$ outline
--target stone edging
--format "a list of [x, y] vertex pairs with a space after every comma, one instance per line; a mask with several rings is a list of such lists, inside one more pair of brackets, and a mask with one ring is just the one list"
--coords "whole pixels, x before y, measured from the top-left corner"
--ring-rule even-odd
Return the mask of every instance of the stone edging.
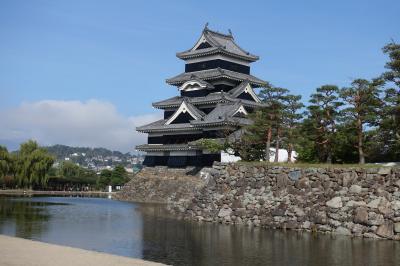
[[184, 207], [179, 203], [175, 204], [175, 210], [182, 213], [186, 218], [201, 221], [231, 224], [243, 224], [262, 227], [312, 231], [375, 238], [382, 238], [396, 240], [400, 240], [400, 168], [308, 168], [304, 169], [292, 167], [272, 166], [255, 166], [236, 164], [222, 164], [218, 163], [202, 174], [207, 176], [205, 186], [196, 192], [192, 200], [186, 201]]

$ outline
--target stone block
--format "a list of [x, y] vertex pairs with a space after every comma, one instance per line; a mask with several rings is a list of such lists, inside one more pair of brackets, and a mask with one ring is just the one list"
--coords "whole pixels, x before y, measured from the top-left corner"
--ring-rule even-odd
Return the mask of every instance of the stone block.
[[345, 235], [349, 236], [351, 235], [351, 231], [348, 229], [344, 227], [339, 226], [334, 232], [335, 234], [340, 235]]
[[296, 187], [300, 189], [309, 189], [310, 187], [310, 182], [308, 178], [303, 178], [299, 179], [296, 183]]
[[358, 185], [351, 185], [349, 191], [349, 192], [354, 194], [358, 194], [362, 192], [362, 187]]
[[223, 208], [219, 211], [218, 216], [219, 217], [223, 218], [231, 215], [232, 211], [230, 208]]
[[348, 187], [353, 184], [354, 180], [357, 179], [357, 174], [354, 172], [346, 172], [341, 174], [342, 182], [342, 183], [344, 187]]
[[354, 224], [353, 228], [352, 226], [352, 232], [356, 235], [358, 236], [363, 235], [361, 234], [365, 231], [364, 226], [363, 226], [359, 224]]
[[367, 204], [367, 207], [374, 209], [378, 208], [379, 205], [382, 199], [380, 196], [379, 198], [377, 198], [371, 201]]
[[278, 174], [276, 178], [277, 180], [277, 184], [278, 188], [285, 188], [287, 186], [288, 182], [288, 176], [286, 174], [280, 173], [282, 174]]
[[363, 224], [367, 224], [368, 222], [368, 212], [366, 208], [362, 207], [358, 207], [355, 211], [354, 213], [354, 217], [353, 219], [354, 223]]
[[387, 175], [391, 174], [391, 171], [392, 169], [388, 167], [382, 167], [384, 168], [379, 168], [378, 173], [378, 174], [383, 175]]
[[368, 225], [382, 225], [384, 222], [384, 218], [382, 214], [378, 214], [374, 212], [369, 212], [368, 215]]
[[396, 222], [398, 223], [394, 223], [394, 232], [399, 233], [400, 233], [400, 222]]
[[341, 197], [335, 197], [330, 200], [326, 202], [326, 205], [331, 208], [342, 208], [343, 206], [342, 200]]
[[310, 229], [311, 223], [308, 221], [304, 221], [302, 225], [302, 228], [306, 229]]
[[382, 237], [389, 238], [393, 237], [394, 232], [393, 234], [394, 229], [393, 222], [389, 221], [386, 221], [386, 222], [379, 226], [376, 232], [377, 235]]
[[288, 176], [290, 180], [295, 181], [299, 180], [301, 176], [301, 171], [298, 170], [296, 171], [289, 172]]
[[393, 210], [397, 211], [400, 210], [400, 201], [398, 200], [393, 201], [391, 203], [391, 207], [392, 205]]

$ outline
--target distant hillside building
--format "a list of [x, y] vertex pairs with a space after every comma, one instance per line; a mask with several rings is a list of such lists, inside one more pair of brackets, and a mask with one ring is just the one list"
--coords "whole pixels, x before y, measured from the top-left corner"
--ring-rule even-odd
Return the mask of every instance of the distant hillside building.
[[193, 142], [202, 138], [223, 138], [251, 122], [246, 116], [256, 108], [263, 106], [253, 89], [259, 87], [265, 86], [266, 82], [250, 74], [250, 63], [257, 61], [259, 57], [244, 50], [236, 44], [232, 33], [224, 34], [210, 30], [206, 25], [199, 39], [191, 49], [183, 52], [177, 53], [177, 57], [185, 61], [185, 72], [165, 81], [170, 85], [177, 86], [180, 93], [179, 96], [153, 103], [153, 107], [164, 110], [164, 119], [137, 128], [137, 131], [148, 133], [148, 144], [140, 145], [135, 148], [147, 153], [143, 164], [147, 166], [155, 166], [160, 165], [172, 167], [199, 166], [207, 166], [221, 159], [221, 153], [210, 153]]

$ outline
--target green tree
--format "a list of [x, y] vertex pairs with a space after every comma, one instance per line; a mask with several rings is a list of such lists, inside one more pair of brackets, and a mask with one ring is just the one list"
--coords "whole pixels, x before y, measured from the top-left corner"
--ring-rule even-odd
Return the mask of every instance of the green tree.
[[100, 188], [104, 188], [112, 183], [111, 180], [112, 175], [112, 171], [107, 169], [105, 169], [101, 171], [100, 176], [98, 180], [98, 185]]
[[17, 181], [18, 185], [23, 187], [30, 186], [45, 186], [48, 180], [47, 173], [53, 164], [55, 159], [47, 152], [47, 150], [39, 146], [36, 141], [30, 140], [26, 142], [21, 144], [17, 155], [16, 162], [16, 173]]
[[364, 147], [365, 135], [365, 128], [376, 126], [378, 123], [379, 108], [382, 104], [379, 96], [380, 92], [378, 84], [364, 79], [356, 79], [351, 83], [351, 87], [344, 88], [340, 91], [340, 95], [347, 105], [343, 112], [344, 118], [347, 125], [354, 127], [357, 133], [357, 148], [359, 156], [359, 164], [365, 164], [365, 151]]
[[1, 183], [6, 186], [13, 187], [15, 184], [15, 180], [16, 160], [15, 156], [13, 153], [9, 153], [6, 147], [0, 146], [0, 183]]
[[386, 63], [385, 67], [389, 70], [385, 72], [382, 75], [383, 79], [384, 79], [389, 82], [393, 82], [397, 87], [398, 88], [400, 88], [400, 44], [394, 43], [396, 42], [392, 42], [383, 47], [383, 52], [389, 56], [390, 61]]
[[285, 107], [283, 120], [283, 124], [285, 128], [285, 132], [284, 134], [286, 138], [287, 147], [288, 155], [288, 162], [292, 162], [291, 157], [292, 159], [292, 153], [294, 149], [300, 135], [299, 128], [300, 120], [303, 116], [300, 112], [299, 114], [300, 109], [304, 107], [303, 103], [300, 102], [301, 98], [301, 95], [287, 95], [284, 99], [285, 103], [284, 105]]
[[311, 95], [310, 104], [308, 107], [309, 116], [313, 124], [315, 132], [310, 136], [313, 136], [316, 143], [315, 147], [318, 148], [319, 160], [324, 161], [327, 163], [332, 163], [333, 153], [333, 148], [336, 136], [336, 128], [340, 113], [339, 109], [342, 104], [338, 98], [339, 88], [334, 85], [325, 85], [316, 89], [316, 93]]
[[387, 71], [382, 74], [381, 78], [390, 86], [385, 89], [383, 101], [384, 102], [382, 119], [379, 132], [377, 132], [380, 136], [381, 144], [384, 148], [383, 152], [385, 157], [390, 160], [400, 160], [400, 44], [392, 42], [383, 47], [383, 52], [389, 56], [389, 60], [385, 66]]
[[123, 185], [127, 180], [127, 173], [123, 165], [116, 165], [112, 172], [111, 178], [111, 182], [113, 186], [118, 185]]
[[298, 154], [297, 161], [315, 163], [320, 161], [318, 152], [318, 148], [317, 144], [316, 139], [315, 121], [309, 117], [305, 117], [299, 125], [298, 128], [299, 130], [298, 145], [296, 150]]
[[203, 138], [196, 141], [196, 145], [198, 145], [203, 149], [210, 151], [208, 152], [216, 153], [227, 150], [230, 147], [228, 142], [228, 138], [226, 137], [223, 142], [219, 141], [215, 139]]
[[9, 174], [11, 170], [11, 164], [10, 166], [11, 157], [6, 147], [0, 146], [0, 178], [2, 178]]
[[271, 116], [270, 110], [267, 108], [260, 108], [249, 114], [248, 118], [254, 122], [252, 124], [244, 127], [241, 132], [242, 133], [238, 140], [232, 142], [231, 144], [236, 154], [237, 152], [244, 161], [251, 161], [265, 159], [269, 158], [270, 153], [266, 151], [269, 151], [271, 136], [268, 132], [271, 132], [272, 126], [270, 118]]
[[80, 167], [76, 164], [72, 162], [68, 161], [63, 161], [60, 166], [59, 171], [59, 175], [63, 177], [79, 177], [80, 175]]
[[357, 150], [354, 148], [357, 147], [357, 134], [352, 121], [348, 122], [344, 122], [337, 125], [337, 131], [335, 132], [335, 136], [333, 148], [334, 159], [334, 163], [357, 163], [359, 161]]
[[263, 103], [267, 104], [269, 108], [264, 108], [262, 115], [263, 115], [265, 121], [263, 123], [266, 127], [265, 133], [264, 133], [266, 141], [265, 142], [265, 159], [268, 163], [270, 160], [270, 150], [273, 131], [275, 129], [275, 157], [274, 161], [277, 162], [279, 159], [279, 152], [280, 140], [282, 132], [281, 126], [283, 117], [284, 101], [285, 96], [288, 92], [288, 89], [273, 86], [269, 84], [260, 91], [259, 96]]

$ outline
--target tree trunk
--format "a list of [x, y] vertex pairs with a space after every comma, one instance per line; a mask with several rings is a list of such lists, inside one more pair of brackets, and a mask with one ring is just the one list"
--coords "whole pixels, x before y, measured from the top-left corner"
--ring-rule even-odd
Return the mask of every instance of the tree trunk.
[[290, 142], [288, 145], [288, 157], [287, 162], [290, 163], [292, 162], [291, 156], [292, 157], [293, 146]]
[[280, 130], [281, 129], [277, 128], [277, 135], [275, 149], [275, 157], [274, 162], [279, 162], [279, 153], [280, 137]]
[[362, 122], [360, 118], [358, 116], [357, 120], [358, 142], [359, 162], [361, 164], [365, 164], [365, 156], [363, 148], [363, 135]]
[[332, 164], [332, 155], [330, 151], [328, 151], [326, 162], [328, 164]]
[[266, 143], [265, 158], [266, 162], [270, 162], [270, 150], [272, 134], [272, 129], [273, 128], [269, 127], [267, 133], [267, 139]]
[[[331, 146], [328, 142], [326, 145], [327, 156], [326, 159], [326, 163], [328, 164], [332, 164], [332, 155]], [[329, 143], [329, 140], [328, 141]]]

